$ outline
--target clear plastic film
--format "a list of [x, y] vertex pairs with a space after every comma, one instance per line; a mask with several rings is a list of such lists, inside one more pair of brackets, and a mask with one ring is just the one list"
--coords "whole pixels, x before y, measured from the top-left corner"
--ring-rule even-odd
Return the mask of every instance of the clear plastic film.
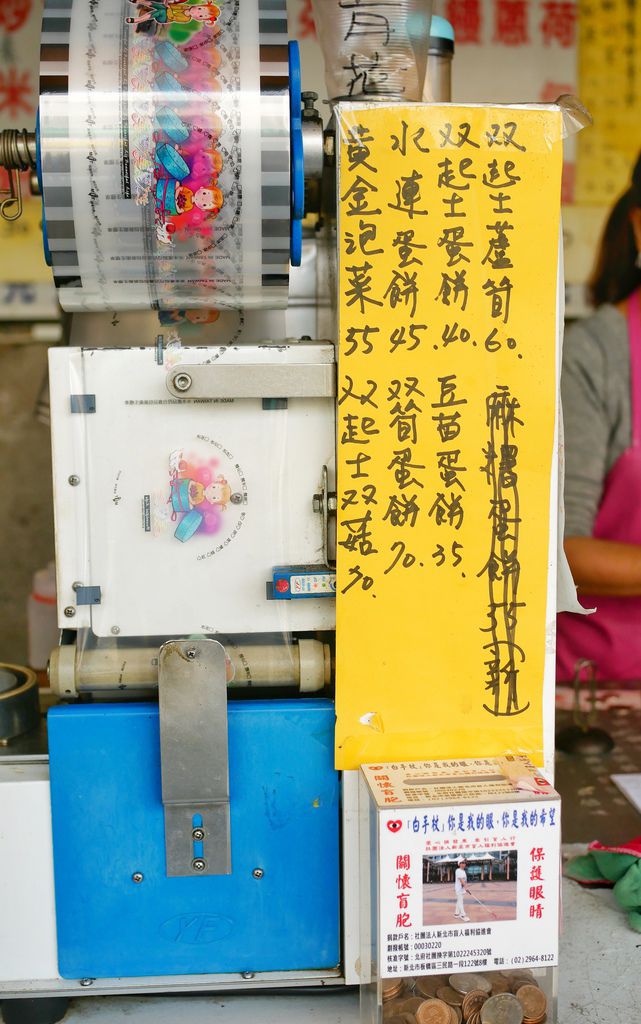
[[[158, 689], [159, 648], [169, 639], [191, 639], [187, 637], [123, 638], [98, 638], [89, 629], [79, 631], [74, 643], [57, 647], [50, 655], [49, 676], [51, 688], [61, 697], [70, 698], [90, 693], [98, 699], [130, 699], [142, 696], [156, 696]], [[259, 695], [266, 690], [290, 690], [310, 694], [317, 693], [331, 684], [331, 648], [328, 641], [314, 637], [290, 637], [279, 634], [251, 635], [234, 635], [216, 634], [214, 638], [224, 646], [227, 665], [227, 681], [229, 690], [252, 690]]]
[[[566, 139], [578, 133], [592, 124], [592, 117], [577, 97], [571, 94], [564, 94], [552, 103], [535, 103], [494, 104], [470, 103], [452, 104], [450, 109], [453, 116], [460, 111], [463, 117], [466, 111], [477, 111], [476, 117], [487, 122], [488, 141], [490, 146], [505, 146], [501, 138], [491, 139], [493, 127], [491, 119], [499, 111], [512, 112], [516, 115], [525, 111], [539, 112], [538, 146], [542, 144], [545, 149], [549, 149]], [[376, 109], [380, 103], [356, 104], [344, 102], [336, 112], [336, 123], [337, 139], [344, 143], [351, 142], [351, 128], [357, 113], [365, 109]], [[468, 132], [467, 138], [439, 137], [435, 140], [443, 150], [450, 145], [455, 148], [476, 148], [467, 128], [463, 130]], [[438, 111], [439, 107], [446, 113], [448, 109], [438, 102], [424, 104], [426, 111]], [[396, 109], [402, 122], [404, 108], [402, 104], [384, 103], [391, 110]], [[508, 142], [506, 149], [512, 148], [512, 143]], [[398, 152], [399, 142], [393, 151]], [[415, 142], [413, 147], [420, 152]]]
[[46, 228], [60, 302], [66, 310], [135, 309], [227, 309], [283, 306], [287, 301], [290, 237], [289, 78], [285, 3], [243, 0], [241, 19], [240, 4], [127, 3], [111, 0], [92, 5], [76, 0], [64, 11], [52, 0], [45, 7], [42, 38], [40, 136]]
[[561, 111], [563, 119], [563, 138], [567, 138], [576, 134], [593, 123], [592, 116], [586, 108], [577, 97], [571, 94], [564, 94], [557, 98], [556, 104]]
[[228, 683], [235, 687], [294, 687], [315, 693], [330, 682], [330, 642], [335, 620], [335, 574], [328, 513], [329, 492], [335, 490], [334, 349], [327, 342], [205, 348], [53, 349], [50, 355], [51, 397], [59, 624], [81, 630], [76, 647], [58, 649], [52, 660], [52, 685], [61, 695], [118, 690], [127, 695], [157, 689], [157, 655], [164, 638], [217, 637], [228, 654]]
[[193, 310], [130, 311], [120, 312], [112, 318], [100, 312], [87, 312], [71, 321], [70, 345], [82, 345], [88, 338], [95, 347], [109, 346], [130, 347], [132, 338], [147, 346], [170, 346], [178, 343], [215, 348], [248, 343], [258, 344], [268, 339], [281, 340], [288, 337], [287, 310], [210, 310], [202, 308]]
[[384, 0], [375, 4], [362, 4], [357, 0], [313, 0], [314, 17], [325, 63], [326, 83], [330, 100], [380, 100], [417, 101], [423, 97], [431, 21], [431, 2], [427, 0]]

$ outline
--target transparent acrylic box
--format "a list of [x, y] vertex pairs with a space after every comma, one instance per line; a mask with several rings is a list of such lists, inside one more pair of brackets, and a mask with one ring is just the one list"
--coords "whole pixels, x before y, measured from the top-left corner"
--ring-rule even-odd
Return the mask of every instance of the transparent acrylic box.
[[360, 777], [361, 949], [361, 1024], [461, 1024], [556, 1024], [560, 872], [560, 798], [547, 781], [524, 757], [508, 756], [500, 758], [362, 766]]

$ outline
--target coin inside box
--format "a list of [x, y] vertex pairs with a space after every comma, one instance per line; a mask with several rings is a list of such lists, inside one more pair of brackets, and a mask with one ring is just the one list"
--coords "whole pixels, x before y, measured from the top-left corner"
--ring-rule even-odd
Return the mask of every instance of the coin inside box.
[[370, 1003], [369, 1016], [362, 1016], [362, 1020], [381, 1020], [388, 1024], [543, 1024], [556, 1020], [556, 968], [549, 969], [502, 971], [446, 975], [427, 975], [380, 982], [380, 1004], [372, 1018], [371, 1009], [378, 1000], [372, 986], [363, 1003]]
[[360, 770], [361, 937], [361, 1024], [536, 1024], [555, 1024], [559, 918], [560, 846], [560, 798], [546, 779], [525, 757], [507, 756], [501, 758], [366, 765]]

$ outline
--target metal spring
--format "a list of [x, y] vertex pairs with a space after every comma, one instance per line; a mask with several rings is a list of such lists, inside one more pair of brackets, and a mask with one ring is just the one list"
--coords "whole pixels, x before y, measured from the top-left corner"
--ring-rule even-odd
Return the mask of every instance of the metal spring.
[[22, 171], [32, 170], [36, 169], [36, 140], [35, 133], [26, 130], [10, 129], [0, 130], [0, 165], [6, 169]]

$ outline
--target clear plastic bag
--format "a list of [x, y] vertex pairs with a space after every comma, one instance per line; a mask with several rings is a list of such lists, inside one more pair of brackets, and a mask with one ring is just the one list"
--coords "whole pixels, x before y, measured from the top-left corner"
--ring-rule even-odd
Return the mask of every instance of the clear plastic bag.
[[361, 3], [357, 0], [313, 0], [314, 17], [325, 61], [327, 90], [331, 100], [359, 100], [416, 101], [422, 99], [426, 68], [431, 20], [431, 3], [418, 0], [390, 0], [374, 5]]

